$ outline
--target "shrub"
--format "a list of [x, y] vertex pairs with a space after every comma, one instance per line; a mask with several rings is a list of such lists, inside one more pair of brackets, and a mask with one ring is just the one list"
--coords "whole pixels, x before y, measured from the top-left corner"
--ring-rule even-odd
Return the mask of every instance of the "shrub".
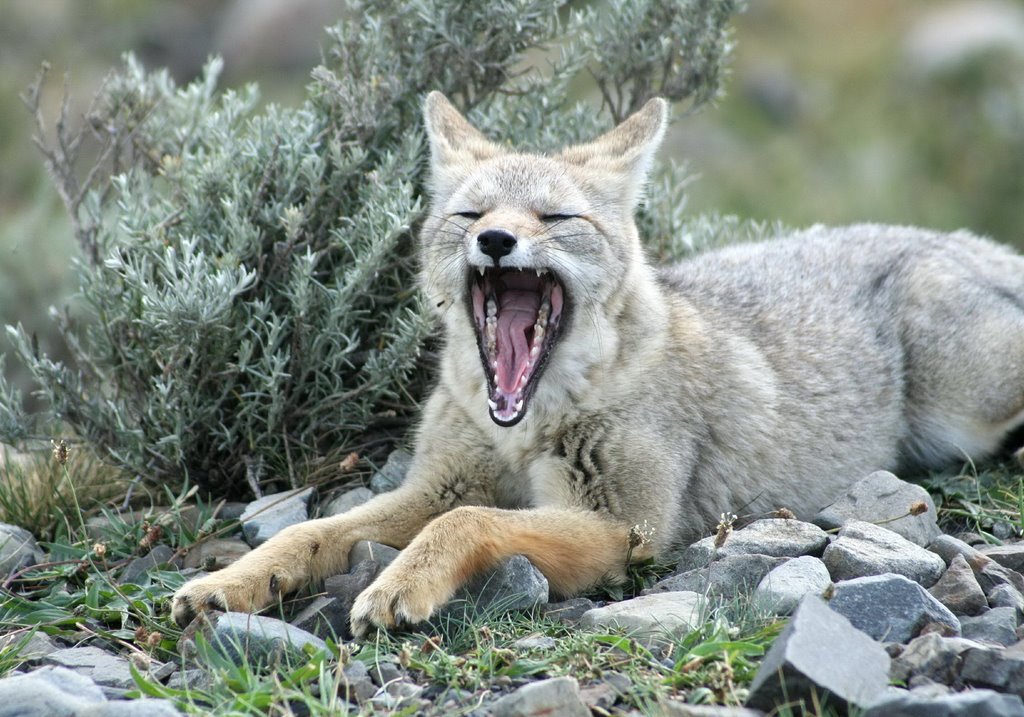
[[[283, 474], [298, 484], [305, 469], [341, 452], [378, 448], [400, 435], [427, 383], [420, 348], [430, 348], [432, 328], [413, 291], [412, 236], [419, 211], [424, 152], [419, 116], [421, 99], [431, 89], [443, 90], [488, 132], [538, 150], [563, 145], [607, 128], [657, 93], [693, 109], [716, 96], [730, 42], [727, 21], [736, 8], [734, 0], [617, 0], [576, 11], [546, 0], [499, 0], [490, 4], [444, 0], [370, 0], [352, 5], [344, 20], [329, 30], [323, 64], [313, 70], [307, 99], [299, 108], [258, 107], [257, 89], [218, 90], [219, 60], [211, 60], [201, 78], [177, 88], [165, 71], [148, 72], [131, 57], [109, 78], [86, 118], [89, 131], [100, 140], [95, 161], [80, 161], [81, 140], [62, 113], [53, 144], [36, 139], [71, 218], [80, 253], [75, 257], [82, 313], [56, 312], [55, 319], [74, 361], [63, 362], [39, 353], [22, 327], [7, 329], [52, 414], [122, 467], [151, 480], [191, 481], [227, 494]], [[662, 254], [680, 250], [683, 172], [676, 166], [653, 186], [645, 226]], [[32, 422], [20, 412], [20, 395], [0, 382], [0, 438], [11, 441], [26, 437]], [[25, 97], [38, 117], [42, 76]], [[575, 100], [596, 85], [602, 105]]]

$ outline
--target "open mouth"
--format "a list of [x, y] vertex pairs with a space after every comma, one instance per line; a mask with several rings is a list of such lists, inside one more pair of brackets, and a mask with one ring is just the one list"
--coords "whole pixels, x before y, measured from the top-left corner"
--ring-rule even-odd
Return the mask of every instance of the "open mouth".
[[488, 386], [488, 405], [492, 420], [500, 426], [513, 426], [523, 418], [539, 377], [551, 354], [560, 334], [565, 297], [562, 284], [552, 272], [541, 269], [489, 268], [471, 271], [469, 282], [471, 306], [480, 354]]

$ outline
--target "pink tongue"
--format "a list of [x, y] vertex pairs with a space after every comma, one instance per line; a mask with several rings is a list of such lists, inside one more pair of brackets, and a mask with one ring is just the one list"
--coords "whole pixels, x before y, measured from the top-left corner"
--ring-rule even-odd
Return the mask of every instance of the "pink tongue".
[[506, 290], [500, 296], [500, 304], [497, 323], [497, 386], [501, 391], [511, 394], [515, 391], [521, 377], [526, 370], [526, 364], [529, 357], [529, 344], [526, 333], [535, 324], [539, 306], [539, 294], [533, 291]]

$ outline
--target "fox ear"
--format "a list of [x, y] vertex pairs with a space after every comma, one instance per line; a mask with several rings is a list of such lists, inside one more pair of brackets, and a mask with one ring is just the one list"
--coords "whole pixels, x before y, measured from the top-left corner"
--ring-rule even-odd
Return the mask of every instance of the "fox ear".
[[490, 141], [467, 121], [441, 92], [433, 91], [428, 94], [424, 103], [424, 121], [430, 148], [430, 189], [435, 197], [450, 194], [472, 169], [474, 163], [500, 154], [502, 149]]
[[570, 147], [564, 150], [561, 155], [564, 160], [601, 172], [616, 176], [620, 181], [618, 188], [620, 195], [633, 204], [636, 200], [651, 168], [655, 154], [661, 143], [668, 124], [669, 104], [663, 98], [652, 98], [640, 109], [613, 129], [589, 143]]

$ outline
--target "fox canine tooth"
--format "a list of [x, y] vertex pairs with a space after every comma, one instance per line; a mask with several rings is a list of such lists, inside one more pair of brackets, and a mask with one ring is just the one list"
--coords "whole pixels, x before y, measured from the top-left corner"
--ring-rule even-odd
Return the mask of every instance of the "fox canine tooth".
[[490, 410], [497, 410], [498, 406], [497, 402], [492, 399], [488, 399], [488, 406]]

